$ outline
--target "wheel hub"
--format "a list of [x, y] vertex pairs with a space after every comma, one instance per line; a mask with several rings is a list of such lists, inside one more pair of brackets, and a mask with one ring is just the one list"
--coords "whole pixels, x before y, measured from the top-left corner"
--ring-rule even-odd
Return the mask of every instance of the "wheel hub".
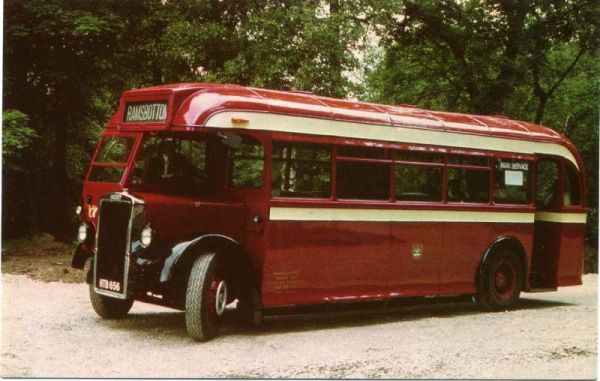
[[506, 285], [506, 274], [503, 272], [498, 272], [495, 279], [496, 287], [505, 287]]
[[227, 303], [227, 285], [224, 280], [220, 280], [218, 283], [215, 298], [215, 310], [217, 315], [220, 316], [224, 314]]
[[492, 282], [493, 291], [498, 297], [502, 299], [506, 299], [510, 298], [514, 291], [516, 282], [516, 275], [514, 267], [510, 261], [502, 260], [498, 265], [491, 280]]

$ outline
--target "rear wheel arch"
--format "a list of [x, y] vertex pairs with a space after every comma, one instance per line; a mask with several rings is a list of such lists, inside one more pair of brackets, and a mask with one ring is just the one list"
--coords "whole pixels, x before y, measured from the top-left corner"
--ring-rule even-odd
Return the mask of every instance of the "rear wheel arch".
[[527, 280], [527, 266], [526, 253], [521, 243], [515, 237], [500, 237], [490, 245], [482, 257], [478, 270], [476, 281], [477, 291], [475, 296], [478, 303], [484, 310], [501, 310], [513, 307], [518, 303], [520, 293], [526, 288]]
[[523, 273], [523, 283], [521, 286], [524, 291], [527, 287], [528, 270], [529, 272], [527, 257], [525, 249], [521, 242], [517, 238], [510, 236], [503, 236], [498, 238], [490, 244], [484, 253], [481, 259], [477, 270], [476, 279], [478, 287], [479, 288], [485, 268], [486, 265], [493, 255], [503, 249], [509, 249], [515, 253], [519, 258]]

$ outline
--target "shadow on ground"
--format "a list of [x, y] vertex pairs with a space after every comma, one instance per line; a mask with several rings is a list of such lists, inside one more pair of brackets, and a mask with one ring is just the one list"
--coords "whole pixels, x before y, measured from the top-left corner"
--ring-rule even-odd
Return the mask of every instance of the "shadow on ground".
[[[237, 316], [234, 309], [227, 311], [219, 336], [224, 337], [232, 335], [249, 337], [275, 334], [334, 329], [344, 327], [356, 327], [380, 324], [435, 318], [447, 318], [489, 313], [480, 310], [476, 303], [462, 300], [457, 302], [440, 302], [430, 301], [411, 304], [398, 306], [381, 303], [352, 304], [323, 307], [319, 309], [315, 308], [293, 309], [282, 311], [277, 311], [279, 315], [267, 315], [262, 326], [255, 329], [244, 329], [237, 324]], [[179, 311], [166, 311], [164, 312], [134, 313], [121, 320], [99, 320], [100, 324], [111, 329], [127, 330], [135, 334], [139, 334], [149, 339], [163, 339], [167, 337], [187, 339], [184, 313]], [[568, 306], [572, 304], [545, 300], [522, 299], [516, 310], [534, 310]]]

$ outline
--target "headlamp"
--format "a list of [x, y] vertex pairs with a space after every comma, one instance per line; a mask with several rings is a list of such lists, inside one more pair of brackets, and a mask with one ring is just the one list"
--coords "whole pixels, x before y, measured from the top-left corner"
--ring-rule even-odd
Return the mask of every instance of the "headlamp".
[[87, 223], [83, 222], [82, 222], [78, 228], [77, 237], [78, 242], [81, 243], [85, 242], [87, 240], [89, 231], [89, 227]]
[[141, 232], [140, 239], [140, 240], [142, 247], [147, 248], [151, 244], [153, 236], [153, 231], [151, 227], [150, 226], [145, 226]]

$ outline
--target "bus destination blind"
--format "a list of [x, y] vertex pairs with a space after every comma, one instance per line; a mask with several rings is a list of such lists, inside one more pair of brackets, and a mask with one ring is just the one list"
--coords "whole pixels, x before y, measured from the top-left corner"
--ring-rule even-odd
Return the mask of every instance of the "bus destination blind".
[[162, 122], [166, 121], [167, 107], [167, 102], [144, 102], [142, 103], [128, 103], [126, 107], [125, 118], [124, 122]]

